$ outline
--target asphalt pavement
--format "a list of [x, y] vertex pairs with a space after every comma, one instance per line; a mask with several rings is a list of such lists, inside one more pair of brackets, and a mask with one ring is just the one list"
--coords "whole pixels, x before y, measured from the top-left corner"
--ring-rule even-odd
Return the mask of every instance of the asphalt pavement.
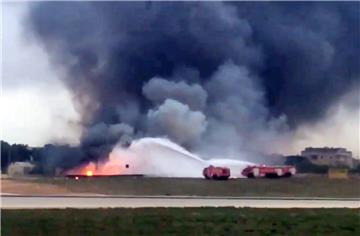
[[284, 197], [280, 198], [272, 197], [268, 198], [254, 197], [211, 197], [189, 196], [118, 196], [100, 195], [54, 196], [6, 195], [1, 195], [1, 209], [29, 209], [33, 208], [37, 209], [44, 208], [130, 208], [153, 207], [240, 207], [263, 208], [360, 208], [360, 199], [354, 198], [308, 198]]

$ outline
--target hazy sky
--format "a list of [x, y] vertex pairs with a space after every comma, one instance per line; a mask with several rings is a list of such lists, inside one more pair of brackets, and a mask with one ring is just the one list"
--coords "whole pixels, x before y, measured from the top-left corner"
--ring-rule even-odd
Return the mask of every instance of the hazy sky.
[[2, 113], [2, 139], [12, 143], [24, 143], [35, 146], [42, 145], [50, 141], [63, 141], [71, 143], [75, 143], [78, 138], [79, 131], [75, 124], [78, 119], [78, 114], [76, 113], [72, 104], [70, 95], [58, 79], [49, 64], [46, 52], [38, 44], [34, 43], [22, 28], [22, 22], [24, 14], [26, 10], [26, 4], [20, 3], [8, 3], [3, 5], [3, 12], [2, 33], [3, 31], [2, 50], [2, 95], [1, 99]]
[[293, 146], [289, 148], [289, 153], [298, 152], [305, 147], [312, 146], [345, 147], [353, 152], [354, 156], [359, 157], [360, 143], [359, 132], [360, 134], [360, 126], [359, 91], [355, 89], [353, 92], [345, 97], [328, 111], [328, 115], [325, 119], [318, 122], [316, 124], [299, 127], [294, 137]]
[[[75, 144], [79, 141], [80, 128], [77, 124], [79, 117], [73, 106], [71, 96], [59, 79], [61, 72], [51, 67], [46, 52], [38, 43], [34, 42], [22, 27], [23, 16], [27, 9], [25, 3], [8, 3], [3, 5], [2, 33], [2, 90], [1, 103], [2, 111], [1, 122], [2, 126], [1, 139], [11, 143], [25, 143], [35, 147], [50, 142], [63, 142]], [[329, 110], [327, 118], [310, 126], [303, 126], [295, 132], [293, 146], [284, 147], [284, 152], [296, 154], [306, 146], [343, 146], [353, 151], [355, 155], [359, 155], [359, 90], [354, 90], [351, 95], [347, 96]], [[348, 106], [354, 102], [355, 105]]]

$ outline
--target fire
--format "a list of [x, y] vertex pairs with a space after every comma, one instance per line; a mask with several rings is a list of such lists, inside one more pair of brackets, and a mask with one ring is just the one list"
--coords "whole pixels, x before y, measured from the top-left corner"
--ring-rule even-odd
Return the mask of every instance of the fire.
[[120, 154], [116, 153], [116, 155], [111, 153], [107, 161], [91, 162], [81, 165], [70, 170], [66, 172], [66, 175], [72, 175], [77, 176], [81, 179], [81, 176], [86, 177], [99, 176], [114, 175], [127, 174], [132, 173], [131, 168], [133, 167], [133, 163], [129, 161], [130, 158], [123, 160], [119, 158], [124, 154], [120, 153]]

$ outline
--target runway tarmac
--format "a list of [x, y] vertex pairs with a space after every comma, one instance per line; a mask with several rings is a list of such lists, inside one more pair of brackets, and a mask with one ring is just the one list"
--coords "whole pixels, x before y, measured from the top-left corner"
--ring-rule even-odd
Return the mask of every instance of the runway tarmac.
[[246, 197], [233, 198], [213, 197], [161, 196], [74, 196], [31, 196], [9, 195], [1, 195], [1, 208], [5, 209], [60, 208], [123, 208], [158, 207], [240, 207], [263, 208], [360, 208], [360, 199], [319, 198], [315, 199], [305, 198], [262, 198], [256, 197], [252, 198]]

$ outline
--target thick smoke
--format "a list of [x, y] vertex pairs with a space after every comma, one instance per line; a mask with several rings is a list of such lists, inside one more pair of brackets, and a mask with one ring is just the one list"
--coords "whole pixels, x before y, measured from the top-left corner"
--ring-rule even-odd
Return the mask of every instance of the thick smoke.
[[360, 65], [359, 15], [360, 9], [358, 2], [277, 3], [273, 2], [248, 3], [244, 2], [229, 3], [217, 2], [115, 2], [86, 2], [66, 3], [42, 2], [30, 4], [28, 22], [32, 35], [44, 45], [54, 64], [66, 70], [67, 74], [64, 81], [74, 95], [77, 106], [82, 115], [84, 128], [82, 145], [86, 150], [101, 148], [101, 153], [108, 152], [104, 146], [112, 146], [118, 139], [158, 135], [165, 136], [209, 157], [222, 154], [241, 158], [252, 157], [254, 153], [269, 152], [277, 145], [281, 145], [291, 132], [299, 126], [322, 119], [329, 107], [348, 91], [359, 85]]
[[125, 139], [130, 137], [133, 136], [133, 131], [134, 133], [133, 127], [123, 123], [117, 124], [107, 125], [103, 123], [99, 123], [95, 125], [86, 130], [84, 133], [83, 145], [94, 146], [99, 146], [107, 144], [112, 144], [116, 142], [121, 139]]
[[207, 155], [226, 155], [237, 159], [241, 153], [245, 154], [239, 157], [243, 159], [254, 158], [254, 156], [243, 152], [250, 152], [255, 153], [260, 151], [268, 151], [268, 149], [286, 136], [288, 129], [285, 116], [281, 116], [277, 118], [272, 118], [265, 104], [263, 90], [256, 80], [245, 67], [238, 66], [231, 62], [226, 62], [212, 75], [210, 79], [205, 85], [208, 92], [213, 95], [209, 99], [211, 106], [208, 107], [206, 112], [209, 117], [209, 126], [207, 134], [203, 139], [205, 142], [200, 151], [209, 153]]
[[149, 110], [147, 116], [148, 120], [149, 134], [157, 136], [158, 135], [167, 135], [171, 139], [177, 142], [177, 143], [189, 146], [198, 140], [206, 129], [207, 124], [205, 115], [202, 112], [190, 110], [189, 106], [181, 103], [175, 100], [170, 99], [166, 99], [164, 103], [155, 110]]
[[161, 103], [169, 98], [182, 102], [188, 105], [191, 109], [196, 110], [202, 110], [205, 108], [207, 96], [207, 93], [199, 84], [189, 85], [183, 81], [179, 82], [175, 82], [159, 78], [152, 78], [148, 83], [143, 86], [143, 93], [146, 98], [156, 103]]

